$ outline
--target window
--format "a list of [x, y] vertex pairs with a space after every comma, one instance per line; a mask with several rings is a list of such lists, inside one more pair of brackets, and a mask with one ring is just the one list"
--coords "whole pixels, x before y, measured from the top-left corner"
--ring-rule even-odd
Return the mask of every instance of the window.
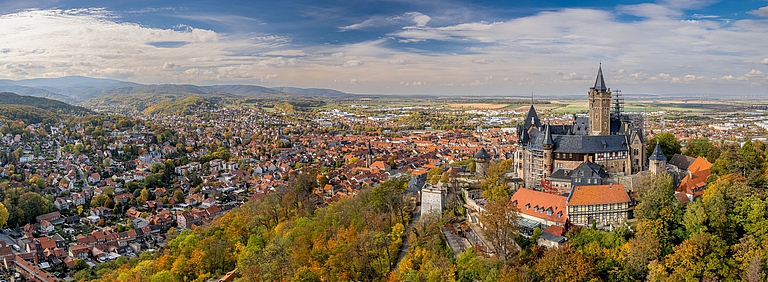
[[603, 204], [603, 210], [607, 210], [607, 204]]
[[525, 209], [528, 210], [530, 209], [530, 204], [526, 204]]
[[547, 213], [546, 211], [547, 216], [551, 216], [553, 213], [551, 209], [547, 209]]
[[593, 210], [593, 206], [591, 205], [588, 206], [588, 211], [592, 211]]
[[572, 209], [573, 212], [577, 212], [578, 210], [578, 206], [573, 206]]
[[563, 211], [561, 211], [557, 213], [557, 217], [560, 218], [561, 218], [563, 213], [561, 212]]

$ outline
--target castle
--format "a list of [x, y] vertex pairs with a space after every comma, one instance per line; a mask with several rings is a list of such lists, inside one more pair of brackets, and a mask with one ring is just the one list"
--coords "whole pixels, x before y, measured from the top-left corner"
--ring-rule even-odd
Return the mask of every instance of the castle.
[[[589, 179], [579, 179], [579, 175], [571, 175], [581, 165], [601, 168], [607, 177], [635, 174], [645, 169], [647, 157], [642, 132], [642, 116], [628, 115], [621, 111], [623, 104], [617, 96], [612, 112], [612, 92], [605, 84], [601, 66], [600, 65], [594, 87], [590, 87], [588, 95], [589, 101], [589, 116], [574, 116], [571, 124], [559, 125], [542, 124], [532, 104], [523, 123], [517, 126], [518, 148], [515, 157], [515, 169], [527, 188], [542, 190], [554, 190], [549, 192], [557, 193], [558, 189], [552, 189], [552, 174], [566, 176], [577, 182], [589, 182]], [[582, 183], [586, 184], [603, 184], [601, 183]]]

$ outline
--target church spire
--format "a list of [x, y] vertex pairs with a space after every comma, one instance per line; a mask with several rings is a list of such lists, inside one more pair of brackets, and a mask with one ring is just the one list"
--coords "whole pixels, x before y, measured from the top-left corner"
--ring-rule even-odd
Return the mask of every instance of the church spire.
[[597, 76], [595, 84], [594, 89], [599, 92], [603, 92], [607, 91], [607, 86], [606, 88], [605, 84], [602, 71], [601, 62], [600, 65]]

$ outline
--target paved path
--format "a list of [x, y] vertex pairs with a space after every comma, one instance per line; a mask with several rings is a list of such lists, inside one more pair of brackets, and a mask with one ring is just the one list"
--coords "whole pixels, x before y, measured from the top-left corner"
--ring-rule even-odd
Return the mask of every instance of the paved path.
[[399, 252], [398, 257], [393, 265], [395, 268], [407, 253], [410, 245], [409, 243], [409, 239], [411, 231], [413, 227], [419, 220], [421, 215], [420, 210], [420, 206], [416, 206], [416, 212], [411, 222], [407, 227], [404, 234], [405, 234], [405, 238], [403, 239], [403, 243], [401, 247]]

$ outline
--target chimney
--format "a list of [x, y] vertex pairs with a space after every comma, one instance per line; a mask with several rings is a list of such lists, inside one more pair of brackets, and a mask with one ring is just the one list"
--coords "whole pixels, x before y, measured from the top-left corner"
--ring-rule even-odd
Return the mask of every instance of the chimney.
[[589, 158], [589, 162], [593, 162], [593, 156], [589, 155], [588, 158]]
[[584, 159], [583, 157], [584, 160], [582, 160], [586, 163], [588, 160], [588, 155], [584, 155]]

